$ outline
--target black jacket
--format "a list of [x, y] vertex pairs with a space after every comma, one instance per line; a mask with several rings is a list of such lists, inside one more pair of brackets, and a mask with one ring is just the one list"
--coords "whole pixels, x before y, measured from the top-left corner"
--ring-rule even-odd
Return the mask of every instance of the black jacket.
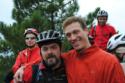
[[65, 72], [63, 61], [62, 62], [62, 63], [60, 67], [53, 71], [51, 68], [47, 67], [45, 63], [43, 62], [42, 62], [38, 65], [34, 65], [33, 68], [33, 74], [32, 79], [32, 83], [68, 83]]

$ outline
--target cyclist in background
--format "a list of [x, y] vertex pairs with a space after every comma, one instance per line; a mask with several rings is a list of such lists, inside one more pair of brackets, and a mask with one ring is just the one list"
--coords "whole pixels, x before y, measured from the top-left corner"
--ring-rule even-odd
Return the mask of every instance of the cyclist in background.
[[96, 26], [92, 26], [89, 33], [89, 37], [93, 39], [93, 43], [99, 47], [104, 50], [106, 50], [106, 46], [109, 39], [112, 35], [116, 34], [115, 28], [112, 26], [108, 24], [107, 23], [108, 17], [108, 13], [104, 10], [102, 10], [98, 12], [97, 15], [97, 20], [98, 24]]
[[5, 81], [7, 82], [5, 83], [11, 83], [8, 81], [14, 82], [10, 80], [15, 79], [13, 80], [17, 83], [22, 80], [23, 73], [25, 68], [30, 65], [35, 64], [41, 61], [42, 59], [40, 55], [40, 50], [36, 42], [37, 37], [38, 33], [38, 31], [34, 28], [29, 28], [25, 30], [24, 35], [25, 39], [25, 43], [27, 46], [27, 48], [19, 52], [19, 53], [16, 59], [15, 63], [12, 68], [12, 72], [11, 70], [6, 77]]

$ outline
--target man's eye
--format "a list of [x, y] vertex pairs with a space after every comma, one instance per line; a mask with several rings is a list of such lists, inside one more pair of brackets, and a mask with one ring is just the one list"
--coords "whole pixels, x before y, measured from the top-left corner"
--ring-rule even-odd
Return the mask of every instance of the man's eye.
[[49, 49], [45, 47], [42, 48], [43, 51], [47, 51]]
[[72, 33], [76, 34], [80, 31], [75, 31]]
[[28, 37], [24, 38], [27, 40], [31, 39], [32, 40], [37, 38], [34, 37]]
[[66, 34], [67, 37], [70, 37], [72, 35], [70, 34]]
[[52, 46], [52, 49], [56, 49], [58, 47], [56, 46]]

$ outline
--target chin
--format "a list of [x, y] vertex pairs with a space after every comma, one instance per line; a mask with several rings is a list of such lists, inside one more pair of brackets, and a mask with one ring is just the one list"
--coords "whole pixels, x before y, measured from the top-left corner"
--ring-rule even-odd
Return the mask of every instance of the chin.
[[83, 48], [77, 48], [76, 51], [79, 52], [83, 51], [85, 49]]
[[54, 63], [48, 63], [48, 66], [51, 67], [55, 66], [57, 63], [53, 62]]
[[74, 49], [79, 50], [83, 49], [80, 47], [74, 47]]

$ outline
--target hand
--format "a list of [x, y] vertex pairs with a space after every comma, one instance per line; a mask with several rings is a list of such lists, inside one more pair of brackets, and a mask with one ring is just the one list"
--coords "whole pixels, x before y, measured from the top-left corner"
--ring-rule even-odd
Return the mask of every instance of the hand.
[[15, 83], [18, 83], [23, 82], [23, 75], [25, 66], [21, 66], [17, 71], [14, 76], [14, 79]]

